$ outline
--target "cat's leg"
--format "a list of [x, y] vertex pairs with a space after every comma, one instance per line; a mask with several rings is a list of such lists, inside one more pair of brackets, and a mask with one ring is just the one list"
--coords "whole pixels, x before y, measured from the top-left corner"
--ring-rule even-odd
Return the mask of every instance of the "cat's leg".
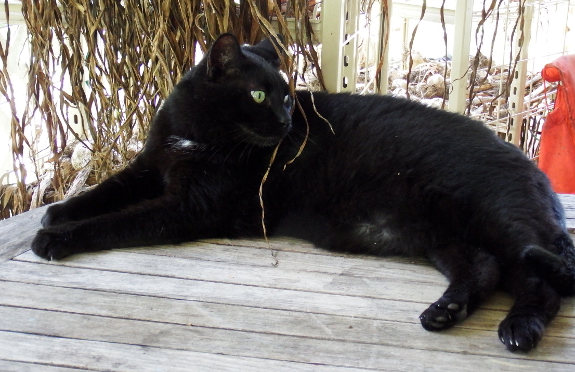
[[449, 280], [450, 284], [442, 297], [421, 314], [420, 319], [422, 325], [426, 330], [435, 331], [446, 329], [463, 320], [475, 310], [481, 302], [492, 293], [499, 282], [500, 276], [500, 269], [495, 257], [483, 250], [466, 244], [462, 242], [453, 242], [446, 245], [432, 249], [427, 255], [434, 264]]
[[575, 296], [575, 248], [573, 242], [567, 233], [563, 233], [554, 241], [553, 245], [555, 246], [557, 254], [536, 245], [529, 246], [523, 251], [522, 255], [528, 265], [540, 276], [546, 280], [546, 282], [562, 296]]
[[115, 212], [101, 215], [91, 218], [53, 226], [39, 230], [32, 244], [32, 250], [39, 256], [49, 260], [62, 258], [76, 253], [96, 251], [106, 249], [136, 246], [175, 243], [203, 238], [226, 236], [231, 229], [230, 224], [231, 219], [224, 217], [226, 212], [216, 209], [208, 212], [198, 207], [183, 202], [181, 197], [167, 195], [151, 200], [147, 200]]
[[506, 274], [502, 281], [504, 286], [517, 299], [506, 317], [500, 324], [498, 333], [501, 340], [509, 351], [523, 350], [527, 351], [535, 347], [542, 337], [545, 327], [555, 316], [559, 310], [560, 296], [546, 281], [534, 275], [519, 259], [516, 265], [506, 270]]
[[136, 162], [120, 172], [104, 181], [93, 189], [62, 203], [51, 205], [42, 219], [43, 228], [61, 224], [71, 221], [78, 221], [114, 211], [117, 211], [131, 204], [159, 196], [162, 191], [162, 179], [158, 171], [147, 167], [140, 163]]

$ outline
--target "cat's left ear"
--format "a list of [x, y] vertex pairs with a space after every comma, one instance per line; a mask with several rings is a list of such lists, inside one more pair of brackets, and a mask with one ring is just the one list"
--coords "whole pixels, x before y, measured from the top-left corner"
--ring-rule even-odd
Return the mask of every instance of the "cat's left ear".
[[[261, 56], [275, 68], [279, 68], [281, 63], [280, 59], [283, 51], [283, 47], [285, 39], [281, 34], [277, 34], [276, 37], [271, 36], [265, 39], [259, 43], [251, 47], [249, 50]], [[278, 51], [281, 53], [278, 56]]]
[[219, 36], [212, 46], [209, 52], [207, 64], [207, 72], [209, 76], [213, 76], [214, 73], [218, 71], [224, 71], [230, 67], [232, 61], [239, 59], [244, 57], [241, 51], [239, 43], [234, 35], [227, 33]]

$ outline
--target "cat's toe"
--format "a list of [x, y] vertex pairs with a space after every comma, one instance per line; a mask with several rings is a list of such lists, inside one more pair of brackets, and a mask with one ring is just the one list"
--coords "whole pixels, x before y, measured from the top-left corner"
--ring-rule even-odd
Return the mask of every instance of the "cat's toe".
[[31, 244], [32, 251], [38, 256], [48, 260], [57, 260], [66, 257], [72, 253], [66, 244], [66, 240], [61, 232], [53, 231], [50, 229], [40, 229]]
[[449, 328], [467, 317], [467, 304], [464, 302], [456, 302], [447, 300], [442, 298], [431, 306], [420, 315], [420, 320], [423, 327], [429, 331], [437, 331]]
[[67, 214], [66, 209], [64, 203], [59, 204], [54, 204], [49, 207], [44, 215], [41, 220], [42, 227], [47, 228], [51, 226], [60, 225], [65, 223], [71, 220]]
[[545, 326], [543, 322], [539, 318], [527, 315], [509, 315], [500, 324], [498, 333], [501, 341], [509, 351], [515, 351], [519, 350], [524, 351], [528, 351], [535, 347], [541, 339], [543, 335]]

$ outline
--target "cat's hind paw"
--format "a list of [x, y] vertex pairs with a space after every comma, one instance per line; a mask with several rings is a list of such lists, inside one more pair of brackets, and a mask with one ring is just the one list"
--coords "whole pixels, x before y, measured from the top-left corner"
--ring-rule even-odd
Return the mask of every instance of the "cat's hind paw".
[[32, 251], [38, 256], [48, 260], [57, 260], [63, 258], [72, 254], [72, 251], [67, 243], [67, 233], [64, 231], [58, 231], [54, 229], [40, 229], [31, 244]]
[[500, 324], [498, 333], [501, 341], [509, 351], [515, 351], [519, 350], [523, 351], [528, 351], [535, 347], [541, 339], [543, 335], [545, 326], [542, 320], [537, 317], [526, 315], [508, 315]]
[[419, 316], [422, 326], [429, 331], [438, 331], [446, 329], [463, 320], [467, 317], [467, 306], [466, 302], [456, 302], [443, 297], [433, 304]]

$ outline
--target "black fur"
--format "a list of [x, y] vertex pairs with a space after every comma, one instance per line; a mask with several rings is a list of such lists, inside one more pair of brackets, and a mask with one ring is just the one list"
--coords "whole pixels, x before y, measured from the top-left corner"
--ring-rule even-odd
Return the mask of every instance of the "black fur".
[[[38, 256], [56, 260], [75, 253], [121, 247], [171, 243], [207, 238], [262, 237], [261, 210], [258, 192], [276, 146], [280, 144], [263, 189], [266, 223], [270, 235], [288, 235], [307, 239], [322, 247], [342, 251], [383, 255], [420, 255], [428, 257], [451, 282], [443, 296], [420, 316], [423, 327], [429, 330], [443, 330], [466, 318], [500, 285], [516, 297], [516, 303], [500, 326], [499, 336], [509, 350], [530, 350], [541, 338], [546, 324], [558, 313], [560, 296], [575, 294], [574, 247], [565, 229], [562, 208], [543, 173], [515, 147], [502, 141], [481, 123], [462, 116], [393, 97], [297, 92], [294, 98], [277, 70], [279, 59], [271, 41], [240, 48], [234, 36], [221, 35], [205, 58], [182, 79], [155, 117], [144, 150], [126, 169], [85, 194], [49, 208], [31, 248]], [[265, 91], [265, 101], [257, 104], [250, 91]]]

